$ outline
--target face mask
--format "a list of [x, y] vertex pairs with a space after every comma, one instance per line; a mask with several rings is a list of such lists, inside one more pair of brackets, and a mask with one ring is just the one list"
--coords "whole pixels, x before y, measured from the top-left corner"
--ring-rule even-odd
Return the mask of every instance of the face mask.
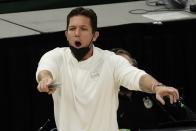
[[69, 44], [70, 48], [72, 53], [78, 61], [81, 61], [84, 57], [90, 50], [92, 44], [91, 43], [88, 47], [76, 48], [74, 47]]

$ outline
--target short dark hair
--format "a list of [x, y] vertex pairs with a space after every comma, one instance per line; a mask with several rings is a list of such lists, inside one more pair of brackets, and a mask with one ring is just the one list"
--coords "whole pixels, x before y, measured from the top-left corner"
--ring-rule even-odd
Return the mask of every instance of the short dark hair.
[[132, 63], [133, 66], [138, 67], [138, 65], [137, 61], [133, 58], [129, 52], [121, 48], [115, 48], [111, 49], [111, 51], [118, 55], [126, 54], [124, 55], [126, 55], [131, 59]]
[[90, 19], [92, 30], [94, 33], [97, 29], [97, 15], [96, 14], [92, 9], [80, 7], [76, 7], [78, 8], [74, 8], [67, 16], [67, 30], [70, 22], [70, 18], [74, 16], [79, 16], [80, 15], [88, 17]]

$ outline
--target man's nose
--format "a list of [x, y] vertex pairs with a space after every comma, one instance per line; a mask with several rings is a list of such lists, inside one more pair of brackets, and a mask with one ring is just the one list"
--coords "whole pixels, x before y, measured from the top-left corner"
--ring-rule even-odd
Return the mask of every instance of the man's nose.
[[75, 32], [75, 36], [80, 36], [80, 29], [76, 29]]

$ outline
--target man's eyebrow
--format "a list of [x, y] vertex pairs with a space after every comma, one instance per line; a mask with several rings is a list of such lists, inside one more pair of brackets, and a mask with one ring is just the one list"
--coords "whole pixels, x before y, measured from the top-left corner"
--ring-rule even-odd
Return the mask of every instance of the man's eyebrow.
[[[79, 25], [79, 27], [88, 27], [88, 25]], [[67, 26], [70, 27], [77, 27], [77, 25], [69, 25], [71, 26]]]
[[68, 28], [73, 27], [77, 27], [73, 25], [70, 26], [68, 26]]

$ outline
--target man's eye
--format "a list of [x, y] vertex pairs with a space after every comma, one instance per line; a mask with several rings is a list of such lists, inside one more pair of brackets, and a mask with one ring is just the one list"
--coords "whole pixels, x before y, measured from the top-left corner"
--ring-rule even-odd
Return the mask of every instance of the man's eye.
[[69, 31], [71, 31], [75, 30], [75, 28], [69, 28]]
[[81, 28], [81, 30], [84, 30], [85, 31], [89, 29], [85, 28]]

